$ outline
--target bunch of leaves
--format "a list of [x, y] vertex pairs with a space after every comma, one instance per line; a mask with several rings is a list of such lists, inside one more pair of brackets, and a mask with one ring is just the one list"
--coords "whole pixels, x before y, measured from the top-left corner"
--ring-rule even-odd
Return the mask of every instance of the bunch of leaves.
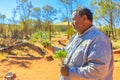
[[30, 42], [33, 43], [38, 41], [41, 42], [45, 40], [48, 40], [49, 38], [49, 33], [48, 33], [44, 31], [41, 31], [33, 33], [30, 39]]
[[53, 58], [58, 59], [62, 59], [66, 57], [67, 56], [67, 52], [64, 50], [58, 50], [58, 52], [57, 50], [53, 56]]

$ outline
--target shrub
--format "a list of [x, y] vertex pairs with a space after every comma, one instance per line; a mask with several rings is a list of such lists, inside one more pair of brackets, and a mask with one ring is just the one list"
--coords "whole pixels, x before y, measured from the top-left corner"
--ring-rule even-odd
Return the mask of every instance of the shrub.
[[45, 41], [43, 40], [48, 40], [49, 38], [49, 34], [48, 33], [43, 31], [41, 31], [33, 33], [30, 39], [30, 41], [31, 43], [39, 41], [40, 42]]
[[66, 51], [64, 50], [59, 50], [57, 51], [56, 51], [53, 57], [58, 59], [62, 59], [66, 57], [67, 55]]
[[51, 42], [47, 40], [43, 40], [42, 43], [44, 47], [48, 47], [46, 46], [51, 47], [52, 47], [52, 43]]

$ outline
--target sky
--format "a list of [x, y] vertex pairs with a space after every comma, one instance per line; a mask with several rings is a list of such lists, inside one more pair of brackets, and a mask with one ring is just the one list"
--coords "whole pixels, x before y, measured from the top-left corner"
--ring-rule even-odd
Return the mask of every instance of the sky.
[[[16, 0], [0, 0], [0, 13], [5, 14], [8, 19], [10, 19], [12, 17], [12, 13], [13, 9], [15, 9], [17, 5]], [[41, 8], [46, 5], [50, 5], [55, 8], [58, 9], [62, 9], [64, 13], [64, 11], [65, 9], [63, 5], [59, 2], [57, 1], [59, 0], [28, 0], [31, 1], [34, 7], [40, 7]], [[89, 7], [90, 1], [91, 0], [77, 0], [80, 1], [80, 4], [85, 7]], [[60, 21], [59, 19], [58, 22]], [[59, 18], [59, 15], [58, 16]], [[57, 21], [56, 20], [56, 22], [57, 22]]]

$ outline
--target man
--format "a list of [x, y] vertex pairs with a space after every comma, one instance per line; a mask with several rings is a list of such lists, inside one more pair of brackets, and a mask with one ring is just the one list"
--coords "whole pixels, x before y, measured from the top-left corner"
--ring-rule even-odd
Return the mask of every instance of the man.
[[113, 80], [112, 76], [113, 72], [113, 59], [112, 48], [111, 43], [108, 37], [94, 27], [92, 23], [93, 19], [93, 16], [90, 10], [86, 8], [82, 8], [84, 9], [74, 11], [73, 14], [72, 18], [73, 20], [73, 24], [74, 28], [78, 33], [74, 35], [70, 41], [70, 42], [65, 48], [65, 49], [67, 52], [67, 56], [64, 60], [63, 66], [61, 68], [61, 75], [60, 80]]

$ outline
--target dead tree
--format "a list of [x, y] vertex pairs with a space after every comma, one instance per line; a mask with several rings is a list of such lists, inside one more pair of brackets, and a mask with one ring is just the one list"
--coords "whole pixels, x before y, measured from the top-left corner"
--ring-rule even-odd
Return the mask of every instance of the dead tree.
[[43, 55], [41, 56], [45, 55], [45, 51], [44, 51], [40, 48], [34, 45], [27, 42], [20, 42], [19, 44], [19, 42], [11, 46], [6, 47], [0, 50], [0, 52], [10, 52], [14, 49], [18, 49], [22, 47], [28, 47], [37, 52], [41, 55]]

